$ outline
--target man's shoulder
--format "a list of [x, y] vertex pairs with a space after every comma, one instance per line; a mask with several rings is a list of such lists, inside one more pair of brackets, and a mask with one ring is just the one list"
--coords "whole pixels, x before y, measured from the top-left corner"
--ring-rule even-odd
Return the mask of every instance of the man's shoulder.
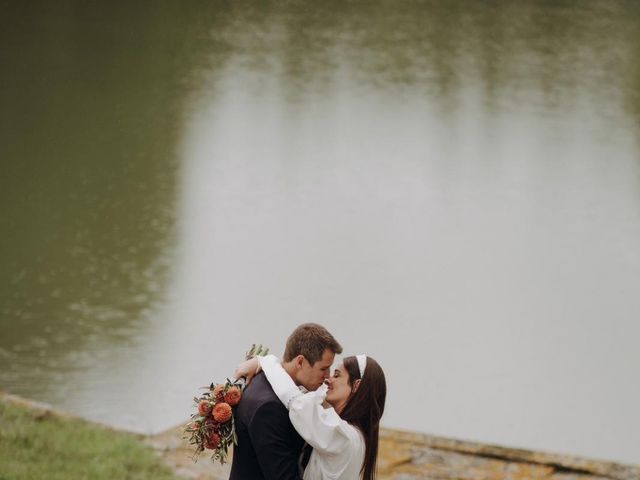
[[[287, 478], [298, 479], [297, 468], [297, 459], [303, 443], [290, 421], [288, 411], [277, 397], [264, 374], [258, 374], [246, 388], [236, 411], [236, 431], [238, 435], [238, 444], [235, 449], [231, 475], [231, 479]], [[265, 475], [264, 468], [268, 468], [271, 474]]]
[[249, 428], [250, 425], [259, 425], [266, 421], [274, 424], [290, 424], [289, 415], [288, 411], [281, 402], [274, 391], [263, 373], [256, 375], [253, 380], [246, 388], [236, 411], [236, 419], [237, 423], [240, 428]]
[[282, 404], [273, 390], [266, 377], [262, 372], [261, 374], [256, 375], [250, 384], [245, 388], [240, 406], [244, 406], [248, 407], [252, 410], [260, 409], [261, 407], [276, 406], [282, 407], [282, 409], [286, 409]]

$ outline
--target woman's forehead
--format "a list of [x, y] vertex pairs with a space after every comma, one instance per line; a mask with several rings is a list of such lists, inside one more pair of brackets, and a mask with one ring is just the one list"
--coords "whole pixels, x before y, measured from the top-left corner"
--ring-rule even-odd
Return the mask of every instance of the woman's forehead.
[[334, 370], [338, 370], [342, 372], [346, 372], [346, 369], [343, 362], [339, 362], [341, 363], [336, 364]]

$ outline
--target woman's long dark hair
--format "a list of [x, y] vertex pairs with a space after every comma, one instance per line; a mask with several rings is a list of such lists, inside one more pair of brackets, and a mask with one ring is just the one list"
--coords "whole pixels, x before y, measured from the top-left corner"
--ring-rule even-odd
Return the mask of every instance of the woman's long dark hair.
[[379, 422], [384, 410], [386, 395], [386, 383], [383, 370], [373, 358], [368, 356], [363, 378], [360, 377], [358, 362], [354, 355], [343, 359], [343, 364], [349, 375], [349, 384], [353, 387], [356, 380], [361, 379], [360, 383], [356, 391], [352, 393], [344, 409], [340, 414], [341, 418], [360, 429], [365, 439], [365, 458], [360, 472], [363, 480], [375, 480], [378, 450]]

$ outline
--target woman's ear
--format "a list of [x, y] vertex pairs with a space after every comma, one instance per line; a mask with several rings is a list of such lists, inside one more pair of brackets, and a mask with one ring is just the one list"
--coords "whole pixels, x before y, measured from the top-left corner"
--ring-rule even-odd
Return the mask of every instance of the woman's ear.
[[354, 381], [352, 389], [352, 393], [355, 393], [358, 389], [361, 383], [361, 379], [358, 379]]

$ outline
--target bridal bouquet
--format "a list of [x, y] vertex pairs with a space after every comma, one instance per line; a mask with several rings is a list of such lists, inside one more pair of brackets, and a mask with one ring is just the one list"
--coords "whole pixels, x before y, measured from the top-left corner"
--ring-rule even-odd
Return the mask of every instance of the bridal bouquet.
[[[241, 400], [245, 384], [244, 379], [227, 379], [224, 383], [211, 383], [209, 387], [204, 387], [207, 391], [198, 397], [193, 398], [197, 412], [191, 415], [191, 419], [184, 429], [185, 437], [189, 439], [189, 443], [195, 446], [194, 462], [205, 449], [212, 450], [212, 460], [218, 461], [222, 464], [226, 463], [229, 446], [237, 444], [233, 414], [233, 407], [237, 406]], [[269, 350], [259, 345], [254, 344], [245, 356], [247, 360], [256, 356], [263, 356], [268, 354]]]

